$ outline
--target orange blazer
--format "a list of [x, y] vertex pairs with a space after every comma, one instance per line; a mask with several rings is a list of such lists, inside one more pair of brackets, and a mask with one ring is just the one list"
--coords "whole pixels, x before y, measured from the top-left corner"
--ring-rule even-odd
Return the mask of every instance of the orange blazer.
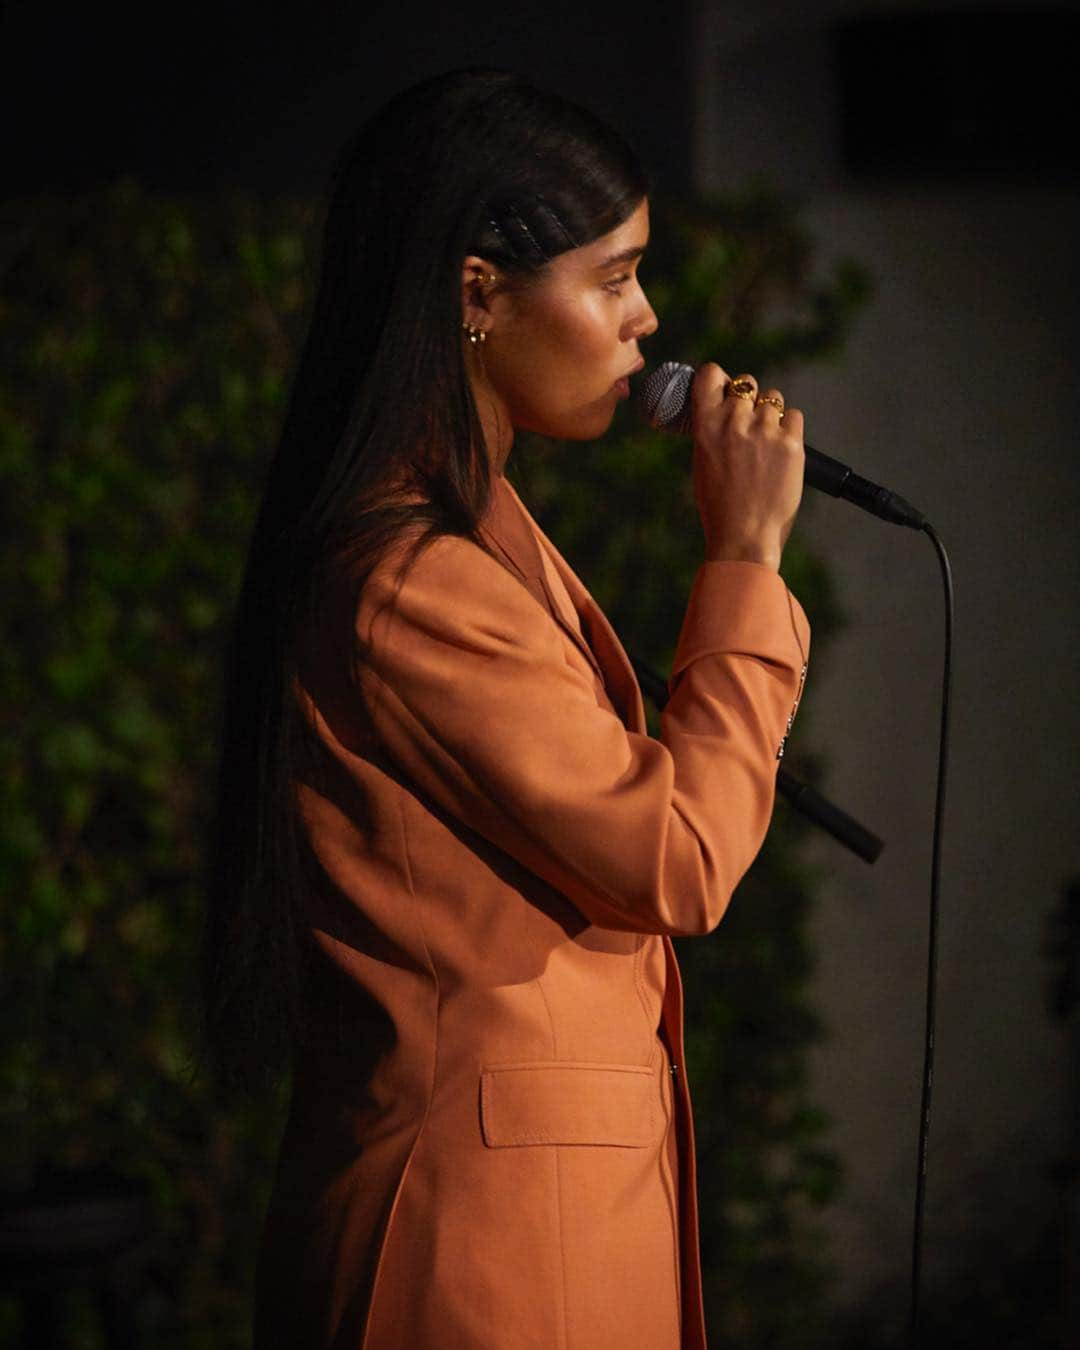
[[487, 550], [457, 536], [438, 538], [395, 591], [395, 549], [371, 575], [354, 621], [370, 652], [359, 700], [316, 656], [297, 691], [318, 732], [322, 760], [297, 788], [313, 865], [305, 918], [315, 942], [315, 1034], [299, 1063], [260, 1255], [255, 1312], [256, 1350], [705, 1350], [691, 1104], [683, 1058], [683, 993], [671, 936], [711, 934], [763, 840], [773, 807], [777, 761], [801, 692], [810, 633], [804, 613], [776, 572], [755, 563], [703, 562], [689, 594], [658, 739], [648, 736], [640, 691], [624, 649], [589, 593], [502, 477], [482, 529]]

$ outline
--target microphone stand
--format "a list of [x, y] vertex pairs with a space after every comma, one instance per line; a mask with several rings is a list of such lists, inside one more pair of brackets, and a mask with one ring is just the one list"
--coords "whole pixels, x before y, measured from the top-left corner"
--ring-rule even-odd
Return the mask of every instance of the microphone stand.
[[[777, 791], [800, 813], [824, 830], [840, 843], [868, 863], [876, 861], [884, 846], [884, 841], [822, 795], [814, 788], [798, 779], [781, 766], [777, 775]], [[642, 690], [658, 710], [662, 710], [668, 700], [668, 683], [659, 673], [634, 653], [627, 651]]]

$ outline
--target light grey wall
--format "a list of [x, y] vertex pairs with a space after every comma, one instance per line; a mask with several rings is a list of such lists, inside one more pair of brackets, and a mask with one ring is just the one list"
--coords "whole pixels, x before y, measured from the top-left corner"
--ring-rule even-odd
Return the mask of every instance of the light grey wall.
[[[757, 174], [803, 198], [823, 269], [832, 257], [855, 256], [872, 270], [877, 293], [838, 364], [795, 372], [781, 383], [789, 402], [805, 409], [808, 441], [907, 496], [937, 526], [952, 559], [957, 600], [953, 723], [939, 958], [938, 1038], [926, 1233], [928, 1280], [942, 1276], [962, 1244], [985, 1237], [1011, 1208], [1016, 1228], [1053, 1212], [1046, 1169], [1063, 1151], [1068, 1087], [1065, 1039], [1045, 1015], [1043, 925], [1067, 878], [1080, 875], [1080, 829], [1077, 822], [1077, 610], [1080, 435], [1076, 358], [1080, 199], [1050, 182], [1039, 191], [992, 187], [856, 189], [844, 180], [825, 26], [835, 14], [893, 7], [821, 3], [807, 20], [796, 5], [776, 2], [754, 8], [712, 2], [697, 13], [695, 157], [698, 186], [725, 191]], [[799, 523], [831, 562], [850, 623], [822, 662], [812, 663], [804, 704], [813, 744], [827, 755], [829, 795], [888, 840], [880, 861], [870, 868], [822, 838], [815, 855], [828, 871], [814, 933], [820, 958], [813, 992], [830, 1034], [812, 1062], [817, 1098], [836, 1120], [831, 1140], [848, 1162], [847, 1190], [828, 1220], [842, 1272], [841, 1299], [856, 1302], [876, 1280], [908, 1277], [924, 1016], [929, 867], [942, 653], [942, 592], [929, 540], [809, 493]]]

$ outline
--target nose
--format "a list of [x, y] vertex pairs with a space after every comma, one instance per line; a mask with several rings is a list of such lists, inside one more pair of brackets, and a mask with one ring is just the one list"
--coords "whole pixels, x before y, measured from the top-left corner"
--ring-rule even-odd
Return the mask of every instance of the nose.
[[645, 338], [653, 334], [658, 329], [658, 319], [642, 288], [640, 291], [641, 303], [639, 310], [635, 313], [631, 327], [632, 335], [635, 339]]

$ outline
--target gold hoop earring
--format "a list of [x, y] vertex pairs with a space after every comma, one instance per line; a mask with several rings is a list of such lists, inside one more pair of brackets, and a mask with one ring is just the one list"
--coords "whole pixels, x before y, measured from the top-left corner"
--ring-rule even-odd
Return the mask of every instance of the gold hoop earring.
[[467, 322], [462, 322], [462, 328], [466, 333], [469, 341], [475, 349], [482, 345], [486, 340], [486, 331]]

